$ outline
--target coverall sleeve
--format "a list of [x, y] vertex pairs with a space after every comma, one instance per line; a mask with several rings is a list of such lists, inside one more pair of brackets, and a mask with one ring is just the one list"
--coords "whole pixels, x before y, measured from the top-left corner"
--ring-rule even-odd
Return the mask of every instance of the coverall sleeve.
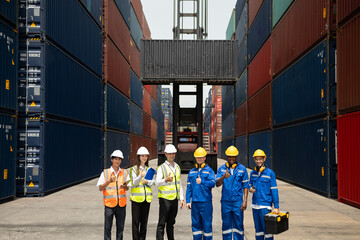
[[253, 180], [252, 173], [253, 173], [251, 170], [250, 174], [249, 187], [249, 188], [253, 187]]
[[207, 179], [205, 180], [202, 179], [201, 183], [207, 187], [211, 188], [215, 187], [216, 184], [215, 179], [215, 174], [213, 170], [212, 169], [209, 171], [209, 175]]
[[248, 173], [245, 167], [244, 169], [244, 175], [242, 180], [242, 184], [243, 188], [249, 188], [249, 180]]
[[271, 176], [271, 189], [272, 199], [274, 206], [274, 208], [279, 208], [279, 202], [278, 189], [275, 175], [274, 172]]
[[216, 181], [224, 175], [224, 172], [221, 171], [221, 167], [220, 167], [217, 172], [216, 179]]
[[191, 203], [192, 193], [192, 188], [190, 180], [190, 173], [187, 178], [187, 182], [186, 197], [186, 203]]

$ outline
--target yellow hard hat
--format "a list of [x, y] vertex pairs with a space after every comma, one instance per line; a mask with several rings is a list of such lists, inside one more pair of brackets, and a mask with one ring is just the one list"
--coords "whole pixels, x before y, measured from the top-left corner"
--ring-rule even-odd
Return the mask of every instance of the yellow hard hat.
[[259, 149], [258, 149], [254, 152], [253, 157], [266, 157], [266, 155], [263, 150]]
[[236, 147], [232, 146], [230, 146], [230, 148], [229, 146], [225, 152], [226, 155], [229, 156], [237, 156], [239, 153]]
[[207, 153], [205, 149], [201, 147], [200, 147], [196, 149], [194, 153], [194, 157], [204, 157], [208, 154]]

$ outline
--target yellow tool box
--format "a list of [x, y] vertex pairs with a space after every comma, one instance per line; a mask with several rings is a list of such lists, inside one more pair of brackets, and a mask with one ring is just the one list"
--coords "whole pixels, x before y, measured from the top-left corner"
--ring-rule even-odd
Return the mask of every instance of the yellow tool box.
[[272, 213], [267, 214], [264, 216], [265, 224], [265, 230], [266, 234], [278, 234], [288, 230], [289, 226], [289, 212], [281, 212], [278, 214], [272, 212]]

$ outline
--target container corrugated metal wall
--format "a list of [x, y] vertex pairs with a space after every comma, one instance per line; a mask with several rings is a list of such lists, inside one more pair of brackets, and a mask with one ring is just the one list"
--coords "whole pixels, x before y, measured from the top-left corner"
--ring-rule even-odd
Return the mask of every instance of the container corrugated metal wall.
[[[251, 27], [252, 23], [256, 16], [264, 0], [250, 0], [249, 3], [249, 27]], [[267, 1], [269, 0], [265, 0]]]
[[140, 42], [143, 36], [143, 34], [141, 28], [141, 27], [134, 11], [132, 7], [131, 6], [130, 15], [130, 31], [133, 38], [139, 50], [140, 48]]
[[294, 0], [272, 0], [272, 23], [273, 29], [278, 22], [289, 7]]
[[249, 93], [249, 97], [250, 97], [256, 92], [269, 82], [271, 81], [271, 35], [267, 40], [249, 65], [248, 69], [249, 73], [249, 79], [248, 83]]
[[360, 14], [352, 19], [337, 31], [337, 93], [337, 105], [339, 113], [345, 113], [351, 111], [356, 111], [360, 109], [360, 85], [359, 81], [360, 77], [360, 47], [359, 43], [360, 35]]
[[5, 1], [1, 1], [0, 4], [0, 17], [4, 17], [6, 20], [11, 22], [14, 26], [17, 25], [18, 12], [17, 9], [18, 5], [18, 1], [14, 0], [9, 0]]
[[145, 86], [143, 89], [143, 111], [150, 115], [151, 115], [151, 110], [152, 112], [151, 108], [152, 104], [151, 106], [151, 96], [149, 92], [145, 89]]
[[335, 141], [336, 121], [329, 120], [325, 118], [314, 121], [277, 129], [273, 131], [273, 143], [272, 145], [274, 170], [279, 178], [323, 194], [329, 197], [337, 195], [336, 169], [335, 154]]
[[130, 57], [130, 64], [132, 69], [137, 76], [140, 77], [140, 58], [140, 52], [133, 40], [131, 38], [130, 46], [131, 44]]
[[246, 0], [237, 0], [237, 2], [235, 8], [235, 21], [236, 25], [235, 28], [236, 28], [240, 20], [240, 17], [244, 7], [246, 3]]
[[150, 159], [157, 158], [157, 143], [156, 139], [151, 139], [146, 137], [130, 134], [130, 166], [134, 165], [136, 162], [137, 155], [137, 151], [141, 146], [145, 146], [148, 150], [150, 154]]
[[151, 85], [151, 95], [155, 102], [156, 104], [157, 102], [157, 93], [158, 91], [157, 90], [158, 86], [156, 85]]
[[247, 61], [248, 57], [247, 55], [248, 51], [247, 36], [245, 36], [245, 37], [241, 43], [240, 44], [238, 52], [238, 72], [239, 76], [241, 75], [246, 68], [247, 66]]
[[[27, 135], [25, 130], [24, 119], [19, 119], [19, 140], [17, 182], [17, 194], [22, 195], [28, 195], [41, 196], [46, 193], [52, 191], [92, 178], [99, 175], [103, 168], [102, 153], [103, 139], [103, 134], [100, 128], [96, 128], [48, 119], [41, 119], [38, 117], [26, 118], [29, 123], [27, 127]], [[28, 147], [27, 168], [25, 176], [25, 140], [26, 136]], [[86, 164], [84, 164], [84, 159], [86, 159]]]
[[232, 113], [224, 120], [223, 119], [222, 128], [222, 139], [226, 139], [233, 138], [235, 134], [235, 115], [236, 114]]
[[15, 196], [15, 191], [16, 185], [15, 187], [16, 169], [15, 160], [17, 144], [16, 143], [17, 139], [16, 128], [17, 123], [16, 122], [16, 118], [17, 117], [1, 113], [0, 114], [0, 160], [1, 158], [0, 165], [0, 200], [3, 199]]
[[270, 129], [271, 125], [271, 85], [270, 83], [262, 89], [258, 93], [248, 100], [248, 120], [249, 132], [255, 132], [267, 129]]
[[[130, 132], [136, 134], [142, 135], [143, 133], [143, 121], [140, 120], [143, 119], [143, 110], [136, 106], [134, 103], [130, 102]], [[120, 112], [119, 112], [120, 114], [122, 113]]]
[[273, 126], [278, 125], [296, 120], [322, 115], [326, 115], [328, 111], [336, 112], [335, 79], [335, 60], [334, 58], [336, 45], [335, 41], [324, 40], [307, 54], [279, 75], [272, 83], [272, 104]]
[[132, 70], [130, 75], [131, 81], [131, 86], [130, 90], [131, 94], [131, 100], [135, 103], [141, 108], [143, 108], [143, 85], [133, 71]]
[[150, 137], [154, 139], [158, 138], [157, 137], [157, 121], [153, 119], [151, 119], [151, 135]]
[[109, 0], [109, 2], [111, 2], [115, 1], [116, 5], [122, 16], [129, 29], [130, 29], [130, 11], [131, 7], [130, 0]]
[[120, 150], [123, 152], [124, 158], [121, 163], [121, 168], [126, 168], [130, 167], [130, 137], [128, 133], [121, 132], [115, 131], [107, 131], [107, 135], [106, 144], [107, 152], [106, 161], [107, 165], [105, 167], [107, 168], [111, 166], [111, 162], [110, 157], [111, 153], [116, 150]]
[[359, 169], [360, 163], [355, 157], [354, 151], [360, 148], [360, 112], [354, 112], [356, 113], [347, 114], [340, 116], [337, 120], [337, 143], [338, 171], [338, 197], [339, 201], [347, 203], [360, 208], [360, 176], [355, 169]]
[[248, 158], [247, 153], [248, 149], [247, 142], [247, 137], [245, 134], [244, 136], [240, 136], [235, 138], [235, 147], [238, 149], [239, 153], [238, 158], [237, 156], [237, 161], [246, 167], [248, 167]]
[[266, 0], [262, 5], [249, 30], [248, 37], [248, 58], [249, 64], [255, 56], [259, 50], [271, 33], [272, 28], [272, 24], [271, 17], [272, 7], [271, 0]]
[[232, 86], [229, 91], [228, 91], [226, 95], [223, 95], [222, 112], [222, 118], [223, 120], [227, 118], [229, 115], [230, 114], [234, 112], [234, 99], [235, 101], [234, 92], [234, 87]]
[[247, 4], [245, 4], [245, 7], [244, 7], [240, 17], [239, 22], [237, 25], [235, 35], [235, 39], [238, 40], [238, 44], [240, 45], [240, 44], [243, 40], [246, 35], [247, 31]]
[[248, 153], [249, 164], [249, 168], [254, 168], [256, 165], [252, 157], [254, 152], [258, 149], [262, 149], [265, 153], [267, 157], [265, 163], [266, 167], [272, 168], [272, 161], [273, 163], [272, 156], [272, 146], [271, 135], [271, 131], [266, 131], [258, 133], [254, 134], [250, 134], [249, 136]]
[[130, 131], [130, 112], [129, 99], [127, 98], [115, 89], [109, 85], [107, 85], [107, 125], [108, 127], [117, 129], [122, 130], [128, 132]]
[[[17, 61], [18, 57], [18, 38], [16, 32], [12, 29], [6, 24], [0, 20], [0, 58], [1, 62], [0, 67], [0, 108], [5, 108], [14, 111], [17, 109], [17, 69], [18, 65]], [[7, 3], [5, 0], [5, 4]]]
[[144, 112], [143, 113], [143, 135], [147, 137], [151, 137], [151, 116]]
[[100, 28], [102, 28], [102, 17], [103, 13], [102, 8], [103, 7], [102, 4], [103, 0], [80, 0], [84, 6], [88, 11], [93, 18], [97, 23]]
[[235, 135], [238, 136], [242, 135], [247, 134], [248, 123], [247, 120], [247, 104], [246, 102], [238, 108], [235, 112], [236, 116], [235, 123], [235, 127], [236, 131]]
[[245, 102], [247, 98], [247, 84], [248, 82], [247, 71], [245, 70], [236, 83], [235, 88], [235, 108], [238, 108], [241, 104]]
[[231, 40], [234, 34], [236, 29], [235, 26], [236, 25], [235, 20], [235, 9], [233, 9], [228, 25], [226, 32], [226, 36], [225, 34], [227, 40]]
[[151, 115], [153, 119], [157, 119], [158, 115], [158, 107], [154, 99], [152, 97], [151, 99]]
[[349, 16], [351, 16], [351, 14], [357, 11], [360, 7], [360, 0], [353, 0], [349, 1], [343, 0], [338, 0], [337, 3], [337, 23], [339, 24], [343, 21]]
[[[142, 40], [141, 71], [142, 81], [145, 83], [151, 82], [168, 81], [171, 79], [183, 80], [190, 79], [193, 81], [198, 79], [206, 81], [211, 80], [233, 80], [238, 76], [237, 69], [237, 42], [233, 40], [150, 40]], [[203, 50], [207, 48], [205, 55]]]

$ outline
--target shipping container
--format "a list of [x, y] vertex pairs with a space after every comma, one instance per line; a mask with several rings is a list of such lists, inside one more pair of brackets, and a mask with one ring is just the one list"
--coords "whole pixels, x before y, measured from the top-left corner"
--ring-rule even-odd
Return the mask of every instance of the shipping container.
[[247, 71], [245, 70], [239, 79], [236, 83], [235, 88], [235, 108], [237, 108], [246, 101], [247, 97], [247, 83], [248, 85]]
[[143, 108], [143, 86], [141, 82], [132, 70], [131, 71], [130, 75], [131, 81], [131, 85], [130, 92], [131, 100], [135, 103], [141, 108]]
[[0, 4], [0, 18], [3, 18], [10, 22], [13, 26], [14, 27], [17, 25], [18, 21], [18, 1], [14, 0], [9, 0], [5, 1], [1, 1]]
[[254, 20], [248, 33], [248, 62], [250, 63], [264, 43], [270, 35], [272, 30], [272, 23], [271, 19], [272, 13], [272, 7], [271, 0], [267, 0], [262, 4], [257, 15]]
[[151, 95], [155, 102], [156, 104], [157, 102], [157, 90], [158, 86], [156, 85], [151, 85]]
[[106, 100], [107, 98], [106, 104], [107, 108], [106, 115], [107, 116], [106, 120], [107, 128], [112, 128], [128, 132], [130, 131], [130, 112], [129, 99], [127, 98], [113, 87], [107, 84], [106, 89]]
[[270, 36], [249, 65], [248, 67], [249, 75], [248, 74], [249, 79], [248, 83], [249, 91], [249, 97], [250, 97], [265, 85], [269, 82], [271, 81], [271, 36]]
[[[264, 0], [250, 0], [249, 3], [249, 27], [251, 27], [252, 23], [254, 20]], [[268, 1], [270, 0], [265, 0]]]
[[289, 7], [294, 0], [272, 0], [272, 23], [273, 29], [275, 26], [282, 17]]
[[151, 99], [151, 115], [153, 119], [157, 119], [158, 117], [158, 107], [156, 103], [152, 97]]
[[88, 11], [89, 13], [97, 23], [100, 28], [102, 28], [102, 24], [103, 6], [103, 1], [101, 0], [79, 0]]
[[121, 150], [124, 156], [123, 160], [121, 162], [121, 167], [124, 168], [128, 168], [130, 165], [130, 138], [128, 133], [121, 132], [108, 130], [106, 133], [106, 151], [105, 168], [108, 168], [112, 165], [110, 156], [113, 151], [117, 150]]
[[273, 130], [272, 139], [273, 170], [278, 178], [300, 186], [329, 197], [336, 197], [337, 193], [337, 182], [336, 178], [337, 166], [335, 158], [335, 146], [336, 122], [327, 118], [323, 118], [318, 120], [303, 123]]
[[130, 43], [131, 47], [130, 56], [130, 64], [132, 69], [137, 76], [138, 77], [140, 77], [140, 52], [136, 46], [132, 38], [131, 37]]
[[248, 107], [246, 102], [245, 101], [235, 112], [236, 117], [235, 122], [235, 130], [236, 128], [235, 136], [238, 136], [247, 134], [248, 123], [247, 120], [247, 109]]
[[340, 116], [337, 120], [337, 151], [338, 173], [338, 198], [340, 202], [343, 202], [360, 208], [360, 184], [359, 186], [360, 178], [358, 173], [354, 170], [360, 167], [359, 161], [354, 157], [354, 151], [360, 148], [360, 112], [356, 112], [354, 113], [347, 114]]
[[247, 2], [244, 7], [240, 17], [239, 22], [237, 25], [235, 34], [235, 38], [238, 42], [239, 47], [243, 40], [246, 35], [248, 29], [247, 24], [247, 18], [248, 20], [247, 11]]
[[235, 27], [236, 23], [235, 22], [235, 9], [232, 10], [234, 11], [232, 11], [228, 25], [225, 36], [226, 38], [224, 39], [228, 40], [232, 40], [235, 33], [236, 28]]
[[[18, 36], [15, 31], [11, 28], [4, 22], [0, 20], [0, 58], [1, 62], [0, 71], [0, 108], [4, 108], [11, 112], [15, 112], [17, 108], [17, 84], [18, 44]], [[1, 6], [11, 6], [6, 1], [2, 1]]]
[[247, 36], [245, 36], [245, 37], [241, 43], [238, 50], [238, 72], [239, 76], [243, 74], [244, 70], [246, 70], [248, 57], [248, 51]]
[[138, 149], [142, 146], [146, 147], [148, 150], [150, 154], [149, 160], [155, 158], [157, 158], [157, 140], [155, 139], [151, 139], [146, 137], [130, 134], [130, 166], [133, 166], [136, 162], [137, 156], [136, 154]]
[[235, 115], [236, 114], [232, 113], [224, 120], [223, 119], [222, 126], [222, 137], [223, 141], [227, 139], [232, 138], [235, 136]]
[[130, 28], [130, 23], [131, 19], [130, 15], [131, 3], [130, 5], [131, 0], [106, 0], [104, 1], [108, 1], [110, 8], [113, 8], [113, 3], [114, 1], [118, 9], [114, 8], [118, 11], [119, 10], [122, 17], [126, 24], [129, 30]]
[[273, 125], [275, 126], [306, 118], [325, 116], [328, 114], [336, 114], [336, 94], [335, 71], [335, 54], [336, 44], [335, 40], [324, 40], [299, 60], [274, 79], [272, 85], [272, 113]]
[[146, 90], [146, 87], [144, 87], [143, 90], [143, 111], [150, 115], [151, 115], [152, 110], [151, 107], [152, 106], [151, 103], [151, 97], [150, 93]]
[[147, 137], [151, 137], [151, 125], [152, 121], [151, 116], [144, 112], [143, 113], [143, 135]]
[[337, 3], [337, 24], [340, 25], [350, 18], [351, 18], [354, 13], [356, 14], [359, 10], [360, 6], [360, 0], [353, 0], [349, 1], [345, 0], [338, 0]]
[[334, 18], [334, 14], [332, 11], [332, 4], [330, 4], [330, 0], [321, 0], [317, 1], [309, 0], [304, 0], [300, 1], [295, 1], [294, 3], [274, 29], [272, 33], [272, 59], [271, 63], [273, 76], [279, 75], [283, 69], [289, 65], [318, 42], [325, 38], [330, 28], [329, 25]]
[[[142, 0], [130, 0], [132, 8], [139, 23], [140, 23], [141, 27], [143, 26], [143, 22], [144, 16], [143, 7], [141, 1]], [[130, 16], [130, 23], [132, 19], [131, 18]]]
[[247, 153], [248, 149], [247, 142], [247, 135], [243, 135], [235, 138], [235, 147], [238, 149], [239, 153], [238, 157], [237, 158], [237, 162], [238, 162], [246, 167], [250, 166], [249, 165]]
[[105, 76], [105, 80], [109, 83], [115, 87], [128, 97], [130, 97], [130, 66], [126, 60], [123, 56], [114, 45], [110, 39], [106, 39], [103, 47], [107, 49], [104, 52], [104, 68], [106, 68], [106, 72], [107, 76]]
[[46, 1], [42, 0], [27, 4], [21, 1], [19, 11], [20, 19], [19, 28], [20, 34], [29, 34], [33, 37], [46, 37], [59, 45], [99, 76], [102, 76], [102, 32], [98, 25], [90, 16], [78, 1], [71, 0], [57, 1]]
[[141, 26], [132, 7], [131, 6], [130, 17], [130, 31], [132, 38], [133, 38], [136, 45], [139, 50], [140, 48], [140, 42], [143, 37], [143, 32], [142, 34]]
[[[199, 80], [203, 82], [210, 82], [214, 80], [225, 82], [229, 81], [232, 82], [238, 76], [237, 69], [237, 42], [233, 40], [148, 40], [142, 40], [141, 55], [141, 73], [143, 84], [154, 83], [167, 83], [175, 80], [180, 83], [185, 82], [191, 79], [192, 82]], [[206, 54], [203, 53], [206, 49]]]
[[223, 120], [227, 118], [230, 114], [234, 112], [234, 103], [235, 99], [234, 94], [234, 87], [231, 87], [229, 91], [226, 95], [223, 95], [222, 112], [222, 118]]
[[235, 21], [236, 25], [235, 28], [236, 28], [238, 23], [239, 23], [241, 15], [241, 14], [243, 11], [244, 6], [245, 8], [246, 0], [237, 0], [237, 2], [235, 8]]
[[16, 167], [15, 163], [16, 159], [17, 139], [16, 128], [17, 124], [16, 117], [17, 116], [0, 113], [0, 137], [1, 141], [0, 148], [0, 200], [16, 196], [15, 195], [15, 191], [16, 187], [15, 183], [16, 173]]
[[251, 133], [263, 130], [270, 129], [271, 125], [271, 85], [270, 83], [267, 85], [261, 90], [251, 98], [248, 101], [248, 122], [249, 132]]
[[130, 102], [130, 132], [134, 134], [143, 135], [143, 110], [135, 105], [134, 103]]
[[[40, 116], [24, 117], [19, 118], [18, 141], [17, 180], [17, 196], [42, 196], [47, 193], [99, 176], [104, 166], [103, 157], [103, 134], [100, 128], [98, 128], [61, 121], [54, 120]], [[83, 163], [86, 159], [86, 164]]]
[[157, 128], [158, 126], [156, 120], [152, 119], [151, 120], [151, 136], [149, 136], [153, 139], [156, 139], [157, 137]]
[[338, 29], [337, 36], [337, 104], [339, 113], [344, 113], [352, 111], [356, 111], [360, 109], [360, 85], [359, 81], [360, 77], [360, 48], [359, 44], [360, 34], [360, 13], [358, 15], [345, 24], [342, 28]]
[[251, 134], [249, 135], [248, 146], [248, 152], [249, 168], [253, 169], [256, 165], [254, 161], [253, 155], [256, 150], [259, 149], [263, 150], [265, 152], [266, 156], [265, 166], [271, 168], [272, 168], [272, 146], [271, 135], [271, 131], [263, 131], [265, 132], [260, 132], [255, 134]]
[[153, 85], [143, 85], [144, 87], [148, 92], [149, 93], [151, 94], [151, 86]]
[[143, 15], [142, 27], [143, 35], [143, 39], [151, 39], [151, 32], [147, 21], [145, 15]]
[[23, 113], [44, 113], [59, 116], [57, 117], [73, 119], [98, 125], [102, 125], [103, 107], [103, 85], [100, 78], [63, 51], [55, 46], [52, 42], [33, 38], [24, 38], [20, 40], [19, 49], [20, 55], [19, 68], [19, 111]]

